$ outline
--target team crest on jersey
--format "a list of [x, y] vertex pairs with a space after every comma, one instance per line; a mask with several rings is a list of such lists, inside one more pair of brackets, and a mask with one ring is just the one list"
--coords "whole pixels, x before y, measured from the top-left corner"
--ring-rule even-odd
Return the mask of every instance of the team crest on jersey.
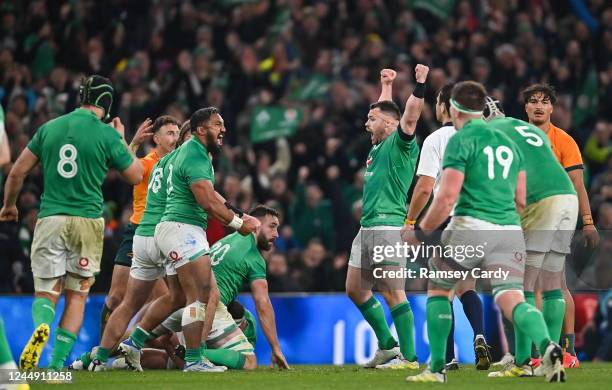
[[366, 167], [369, 167], [373, 161], [373, 158], [372, 157], [368, 157], [368, 159], [366, 161]]

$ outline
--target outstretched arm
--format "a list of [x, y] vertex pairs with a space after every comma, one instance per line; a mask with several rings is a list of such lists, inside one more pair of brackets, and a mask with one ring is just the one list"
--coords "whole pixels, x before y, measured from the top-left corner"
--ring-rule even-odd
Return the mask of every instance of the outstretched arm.
[[405, 109], [400, 122], [401, 130], [407, 135], [412, 135], [416, 129], [416, 125], [422, 111], [424, 104], [424, 95], [425, 83], [429, 69], [426, 65], [418, 64], [415, 68], [415, 79], [417, 83], [413, 92], [406, 102]]
[[260, 225], [259, 220], [245, 214], [241, 219], [234, 212], [227, 208], [224, 198], [216, 192], [211, 182], [207, 180], [198, 180], [191, 185], [191, 190], [198, 204], [211, 216], [217, 219], [224, 224], [238, 230], [242, 235], [246, 235], [255, 231]]
[[275, 315], [268, 293], [268, 285], [266, 279], [257, 279], [251, 283], [251, 289], [259, 319], [263, 332], [271, 347], [272, 353], [272, 364], [276, 363], [279, 367], [288, 369], [289, 366], [281, 350], [276, 330]]

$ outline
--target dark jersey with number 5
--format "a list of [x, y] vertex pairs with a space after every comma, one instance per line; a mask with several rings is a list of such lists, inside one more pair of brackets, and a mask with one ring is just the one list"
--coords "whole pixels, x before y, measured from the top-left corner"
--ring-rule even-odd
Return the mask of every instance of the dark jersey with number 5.
[[102, 122], [89, 110], [78, 108], [72, 112], [47, 122], [39, 128], [27, 147], [40, 160], [44, 179], [44, 190], [41, 200], [39, 218], [54, 215], [65, 215], [89, 218], [99, 218], [102, 214], [103, 207], [102, 184], [110, 167], [122, 171], [130, 166], [133, 159], [117, 131], [110, 126]]

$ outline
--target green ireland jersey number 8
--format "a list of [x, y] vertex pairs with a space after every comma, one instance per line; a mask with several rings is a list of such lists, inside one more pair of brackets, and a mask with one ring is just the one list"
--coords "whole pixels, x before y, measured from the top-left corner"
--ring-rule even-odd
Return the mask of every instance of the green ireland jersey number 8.
[[229, 250], [231, 245], [227, 244], [223, 244], [222, 242], [216, 242], [210, 249], [209, 256], [210, 254], [211, 260], [211, 265], [214, 266], [218, 264], [222, 261]]
[[69, 179], [75, 177], [78, 171], [78, 167], [76, 162], [77, 156], [77, 150], [74, 145], [70, 144], [65, 144], [60, 148], [59, 153], [59, 161], [57, 166], [57, 170], [60, 176], [64, 178]]
[[502, 145], [497, 147], [494, 152], [492, 146], [486, 146], [483, 150], [488, 158], [488, 178], [492, 180], [495, 179], [495, 169], [494, 165], [496, 160], [498, 164], [503, 167], [502, 176], [504, 180], [508, 177], [510, 168], [513, 160], [513, 153], [511, 149], [506, 146]]
[[542, 139], [538, 134], [532, 132], [526, 131], [530, 128], [527, 126], [516, 126], [515, 129], [520, 135], [526, 138], [526, 142], [533, 146], [538, 147], [542, 146], [544, 143]]

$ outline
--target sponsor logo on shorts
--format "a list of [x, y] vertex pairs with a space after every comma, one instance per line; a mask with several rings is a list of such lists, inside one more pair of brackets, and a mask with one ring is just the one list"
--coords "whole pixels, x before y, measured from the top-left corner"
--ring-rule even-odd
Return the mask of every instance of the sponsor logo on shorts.
[[78, 260], [78, 267], [84, 269], [88, 269], [89, 262], [88, 258], [82, 257]]
[[169, 259], [173, 262], [175, 262], [181, 260], [182, 257], [175, 251], [170, 251], [168, 255]]
[[515, 252], [514, 257], [514, 261], [517, 263], [523, 263], [524, 259], [524, 256], [522, 252]]

